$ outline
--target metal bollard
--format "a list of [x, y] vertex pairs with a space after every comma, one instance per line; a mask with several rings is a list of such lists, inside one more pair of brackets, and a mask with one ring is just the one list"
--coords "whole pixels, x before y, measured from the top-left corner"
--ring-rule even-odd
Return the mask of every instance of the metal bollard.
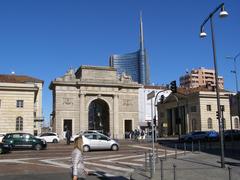
[[164, 160], [160, 159], [160, 163], [161, 167], [160, 166], [161, 170], [161, 180], [163, 180], [164, 176], [163, 171], [163, 161]]
[[177, 159], [177, 144], [175, 144], [175, 159]]
[[186, 143], [184, 143], [184, 155], [186, 155]]
[[153, 166], [152, 160], [152, 156], [150, 152], [149, 154], [149, 160], [150, 174], [150, 178], [154, 177], [153, 176], [153, 167], [152, 164]]
[[230, 180], [232, 179], [231, 170], [232, 169], [229, 165], [228, 167], [229, 179]]
[[177, 165], [173, 164], [173, 179], [176, 180], [176, 166]]
[[200, 152], [201, 151], [201, 147], [200, 140], [198, 142], [198, 151]]
[[192, 154], [194, 151], [194, 145], [192, 140]]
[[132, 172], [129, 177], [129, 180], [133, 180], [132, 176]]
[[159, 160], [158, 156], [159, 158], [158, 153], [158, 146], [156, 149], [156, 154], [155, 152], [156, 155], [155, 160], [156, 158], [156, 162], [157, 164]]
[[167, 150], [165, 145], [165, 160], [167, 160]]
[[145, 171], [147, 171], [147, 152], [145, 152]]

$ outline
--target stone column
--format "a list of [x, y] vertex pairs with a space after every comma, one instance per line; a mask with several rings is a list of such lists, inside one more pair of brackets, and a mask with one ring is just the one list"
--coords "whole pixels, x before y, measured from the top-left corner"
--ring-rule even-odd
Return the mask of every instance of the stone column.
[[113, 129], [112, 127], [112, 137], [115, 138], [120, 138], [118, 137], [119, 135], [119, 122], [118, 115], [119, 111], [118, 113], [119, 109], [118, 111], [119, 107], [117, 106], [119, 106], [118, 102], [119, 98], [119, 96], [115, 94], [114, 97], [113, 102], [114, 100], [114, 105], [113, 109], [114, 111], [113, 116], [114, 114], [112, 125]]
[[80, 124], [79, 122], [80, 126], [80, 129], [79, 127], [80, 131], [87, 130], [84, 128], [87, 128], [83, 125], [85, 124], [84, 120], [85, 122], [85, 94], [84, 93], [80, 93]]

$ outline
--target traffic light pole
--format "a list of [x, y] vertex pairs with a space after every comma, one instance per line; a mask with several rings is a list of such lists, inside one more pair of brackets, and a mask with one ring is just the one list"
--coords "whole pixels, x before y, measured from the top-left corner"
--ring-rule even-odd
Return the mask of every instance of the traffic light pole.
[[[153, 170], [153, 174], [155, 174], [155, 134], [154, 136], [155, 132], [155, 127], [153, 121], [154, 121], [153, 118], [154, 118], [153, 115], [153, 99], [151, 99], [151, 110], [152, 124], [152, 156]], [[154, 108], [155, 110], [155, 107]]]

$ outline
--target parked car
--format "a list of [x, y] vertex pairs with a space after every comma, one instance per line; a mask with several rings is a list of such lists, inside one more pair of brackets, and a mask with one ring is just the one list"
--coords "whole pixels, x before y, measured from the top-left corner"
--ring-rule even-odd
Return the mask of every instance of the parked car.
[[47, 142], [45, 140], [37, 138], [31, 134], [27, 133], [9, 133], [4, 136], [3, 141], [4, 143], [9, 145], [10, 147], [10, 149], [25, 148], [29, 148], [38, 150], [42, 149], [46, 149], [47, 147]]
[[197, 131], [191, 132], [187, 134], [180, 137], [180, 140], [183, 141], [201, 141], [212, 140], [216, 140], [220, 137], [219, 136], [218, 132], [211, 130], [213, 131]]
[[7, 134], [3, 133], [0, 133], [0, 142], [2, 142], [3, 137]]
[[209, 131], [206, 131], [207, 135], [207, 140], [211, 140], [215, 141], [219, 139], [219, 133], [213, 130]]
[[114, 140], [100, 133], [96, 132], [91, 132], [93, 133], [86, 133], [82, 134], [83, 142], [83, 151], [86, 152], [92, 150], [111, 150], [115, 151], [119, 150], [119, 143]]
[[231, 140], [231, 135], [233, 138], [233, 140], [239, 140], [240, 138], [240, 130], [232, 129], [233, 130], [230, 129], [228, 130], [224, 130], [224, 138], [227, 140]]
[[43, 139], [48, 143], [50, 142], [51, 143], [58, 143], [60, 139], [59, 138], [58, 134], [56, 133], [51, 132], [47, 133], [44, 133], [39, 136], [35, 136], [38, 138]]
[[10, 151], [10, 147], [9, 144], [1, 143], [0, 144], [0, 154], [7, 153]]

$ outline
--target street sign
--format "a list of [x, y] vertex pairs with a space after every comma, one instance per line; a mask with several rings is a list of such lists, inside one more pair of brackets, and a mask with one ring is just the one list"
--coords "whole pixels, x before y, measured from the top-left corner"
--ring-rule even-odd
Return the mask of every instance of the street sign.
[[147, 95], [147, 100], [151, 99], [155, 97], [155, 91], [153, 91], [148, 94]]

